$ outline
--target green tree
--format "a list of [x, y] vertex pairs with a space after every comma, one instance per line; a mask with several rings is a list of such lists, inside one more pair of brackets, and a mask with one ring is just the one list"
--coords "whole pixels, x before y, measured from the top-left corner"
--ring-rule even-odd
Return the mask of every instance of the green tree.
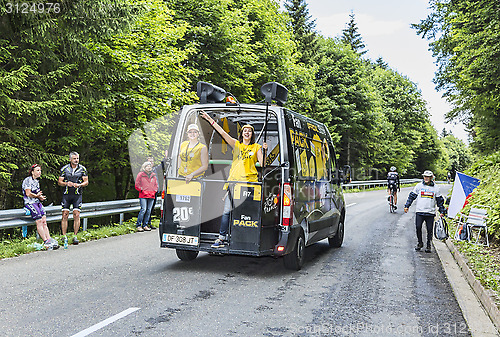
[[443, 137], [441, 139], [447, 158], [447, 163], [446, 170], [450, 172], [454, 172], [458, 171], [463, 172], [470, 167], [473, 161], [472, 155], [468, 147], [464, 142], [457, 138], [450, 132]]
[[[13, 10], [8, 12], [8, 2], [0, 1], [0, 108], [1, 112], [0, 125], [0, 208], [11, 207], [21, 200], [12, 196], [19, 196], [19, 187], [28, 167], [36, 161], [44, 166], [44, 176], [52, 180], [57, 178], [57, 168], [65, 159], [56, 143], [74, 144], [78, 139], [78, 130], [73, 136], [57, 138], [64, 132], [67, 136], [68, 129], [59, 130], [52, 122], [62, 120], [74, 120], [76, 107], [83, 98], [92, 96], [79, 77], [81, 68], [88, 68], [99, 72], [99, 63], [85, 47], [85, 41], [91, 36], [107, 36], [122, 29], [140, 6], [123, 6], [123, 1], [96, 1], [91, 3], [81, 0], [69, 2], [62, 2], [50, 12], [36, 13], [31, 11], [24, 13]], [[45, 190], [50, 199], [53, 190]], [[74, 124], [70, 124], [72, 132], [75, 128]]]
[[414, 26], [419, 34], [432, 40], [430, 45], [439, 65], [439, 69], [435, 79], [438, 89], [444, 91], [444, 95], [454, 108], [446, 115], [450, 119], [458, 119], [467, 123], [473, 139], [472, 146], [481, 152], [487, 154], [497, 151], [500, 146], [500, 84], [498, 80], [500, 72], [500, 65], [498, 61], [498, 51], [500, 47], [500, 22], [498, 18], [498, 2], [486, 0], [471, 1], [459, 0], [455, 1], [433, 0], [431, 4], [432, 12], [427, 18]]
[[361, 34], [359, 34], [357, 25], [355, 21], [355, 15], [356, 14], [352, 13], [349, 15], [350, 19], [345, 29], [343, 29], [342, 34], [341, 41], [347, 45], [349, 45], [352, 49], [354, 51], [360, 55], [363, 55], [368, 51], [363, 49], [366, 47], [362, 39]]
[[164, 2], [160, 0], [151, 0], [145, 13], [136, 20], [131, 27], [131, 31], [116, 35], [99, 42], [88, 42], [88, 49], [102, 58], [104, 66], [119, 77], [88, 79], [96, 91], [102, 91], [101, 97], [92, 108], [94, 117], [88, 126], [88, 133], [82, 136], [89, 144], [88, 158], [95, 158], [91, 164], [99, 169], [95, 182], [101, 190], [106, 186], [112, 193], [107, 198], [125, 199], [131, 189], [132, 175], [127, 140], [136, 129], [143, 129], [147, 134], [148, 150], [140, 153], [141, 157], [134, 159], [142, 164], [150, 154], [160, 159], [169, 142], [168, 127], [171, 120], [163, 117], [177, 110], [184, 104], [192, 103], [195, 97], [194, 93], [186, 94], [185, 90], [191, 87], [189, 77], [194, 71], [182, 65], [188, 58], [190, 50], [180, 50], [177, 46], [187, 30], [187, 24], [174, 23], [171, 13]]
[[378, 144], [377, 137], [380, 131], [377, 126], [379, 115], [376, 109], [376, 104], [372, 89], [365, 80], [368, 73], [364, 63], [352, 49], [332, 39], [322, 39], [320, 43], [318, 70], [316, 77], [316, 99], [313, 104], [312, 116], [329, 126], [331, 132], [339, 136], [338, 141], [340, 152], [340, 164], [347, 164], [357, 168], [371, 168], [374, 162], [373, 150]]
[[[421, 174], [423, 167], [430, 167], [434, 165], [434, 161], [440, 158], [432, 151], [436, 148], [437, 133], [430, 124], [429, 114], [426, 108], [426, 104], [418, 87], [406, 77], [394, 71], [387, 66], [381, 67], [376, 64], [371, 72], [370, 81], [376, 92], [384, 115], [393, 127], [391, 133], [385, 133], [388, 137], [387, 144], [390, 144], [388, 150], [391, 155], [390, 162], [385, 163], [386, 168], [395, 165], [400, 173], [410, 176]], [[429, 156], [423, 153], [429, 151]]]
[[299, 61], [304, 64], [309, 65], [313, 64], [318, 51], [319, 45], [318, 45], [315, 21], [310, 14], [305, 0], [288, 0], [283, 4], [291, 19], [291, 29], [293, 32], [294, 39], [298, 46], [298, 50], [301, 55]]

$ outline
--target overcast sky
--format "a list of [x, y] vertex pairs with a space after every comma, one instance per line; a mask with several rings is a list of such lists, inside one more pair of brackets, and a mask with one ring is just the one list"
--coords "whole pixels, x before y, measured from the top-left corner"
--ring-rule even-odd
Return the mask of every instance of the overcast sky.
[[467, 135], [462, 124], [445, 124], [444, 116], [450, 109], [448, 103], [441, 97], [442, 93], [435, 90], [435, 86], [432, 81], [437, 67], [429, 49], [429, 41], [422, 39], [410, 25], [426, 18], [430, 12], [427, 0], [306, 0], [310, 14], [316, 21], [316, 28], [324, 37], [339, 37], [350, 19], [349, 15], [354, 12], [356, 25], [366, 47], [367, 52], [363, 57], [375, 60], [380, 57], [393, 69], [417, 84], [422, 93], [423, 97], [428, 103], [428, 109], [431, 115], [431, 121], [440, 135], [443, 128], [445, 128], [463, 141], [467, 141]]

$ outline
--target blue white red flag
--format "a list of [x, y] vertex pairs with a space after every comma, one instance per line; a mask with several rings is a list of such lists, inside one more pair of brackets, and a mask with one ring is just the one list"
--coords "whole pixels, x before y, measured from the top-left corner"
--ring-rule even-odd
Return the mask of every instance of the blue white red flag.
[[448, 213], [448, 217], [453, 218], [455, 217], [457, 213], [461, 211], [464, 206], [466, 199], [474, 190], [480, 184], [480, 180], [476, 178], [469, 176], [459, 172], [456, 172], [455, 181], [454, 180], [453, 190], [449, 206]]

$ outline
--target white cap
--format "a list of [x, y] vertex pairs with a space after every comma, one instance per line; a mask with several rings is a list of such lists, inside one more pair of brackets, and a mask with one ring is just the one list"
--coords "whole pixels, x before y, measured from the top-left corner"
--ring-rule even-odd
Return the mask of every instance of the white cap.
[[195, 124], [190, 124], [189, 126], [188, 124], [187, 131], [194, 130], [198, 131], [199, 133], [199, 127]]
[[434, 175], [432, 171], [428, 170], [427, 170], [421, 175], [426, 176], [433, 177]]

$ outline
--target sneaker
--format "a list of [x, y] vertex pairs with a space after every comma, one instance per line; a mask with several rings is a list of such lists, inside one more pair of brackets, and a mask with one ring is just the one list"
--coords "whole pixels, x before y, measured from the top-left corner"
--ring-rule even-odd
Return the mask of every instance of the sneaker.
[[416, 247], [415, 248], [416, 251], [420, 251], [421, 249], [422, 247], [423, 249], [423, 243], [418, 243]]
[[78, 245], [79, 243], [79, 241], [75, 235], [73, 238], [72, 244], [73, 242], [73, 245]]
[[141, 227], [137, 227], [136, 230], [138, 232], [142, 232], [145, 230]]
[[53, 249], [55, 250], [59, 248], [59, 246], [58, 241], [52, 238], [50, 240], [52, 241]]
[[158, 228], [152, 225], [151, 225], [149, 226], [151, 230], [155, 230]]
[[47, 250], [55, 250], [59, 248], [58, 242], [55, 239], [51, 238], [44, 242], [44, 245]]
[[210, 246], [213, 248], [223, 248], [225, 245], [223, 240], [219, 239], [218, 239], [214, 242], [215, 243]]
[[147, 226], [145, 226], [143, 227], [144, 231], [151, 231], [151, 228]]
[[397, 206], [395, 205], [393, 205], [395, 211], [396, 209], [397, 211]]
[[50, 239], [47, 240], [43, 242], [45, 243], [43, 244], [45, 249], [48, 250], [52, 250], [53, 248], [53, 247], [52, 243]]
[[431, 253], [431, 246], [429, 243], [426, 247], [425, 252], [427, 253]]

